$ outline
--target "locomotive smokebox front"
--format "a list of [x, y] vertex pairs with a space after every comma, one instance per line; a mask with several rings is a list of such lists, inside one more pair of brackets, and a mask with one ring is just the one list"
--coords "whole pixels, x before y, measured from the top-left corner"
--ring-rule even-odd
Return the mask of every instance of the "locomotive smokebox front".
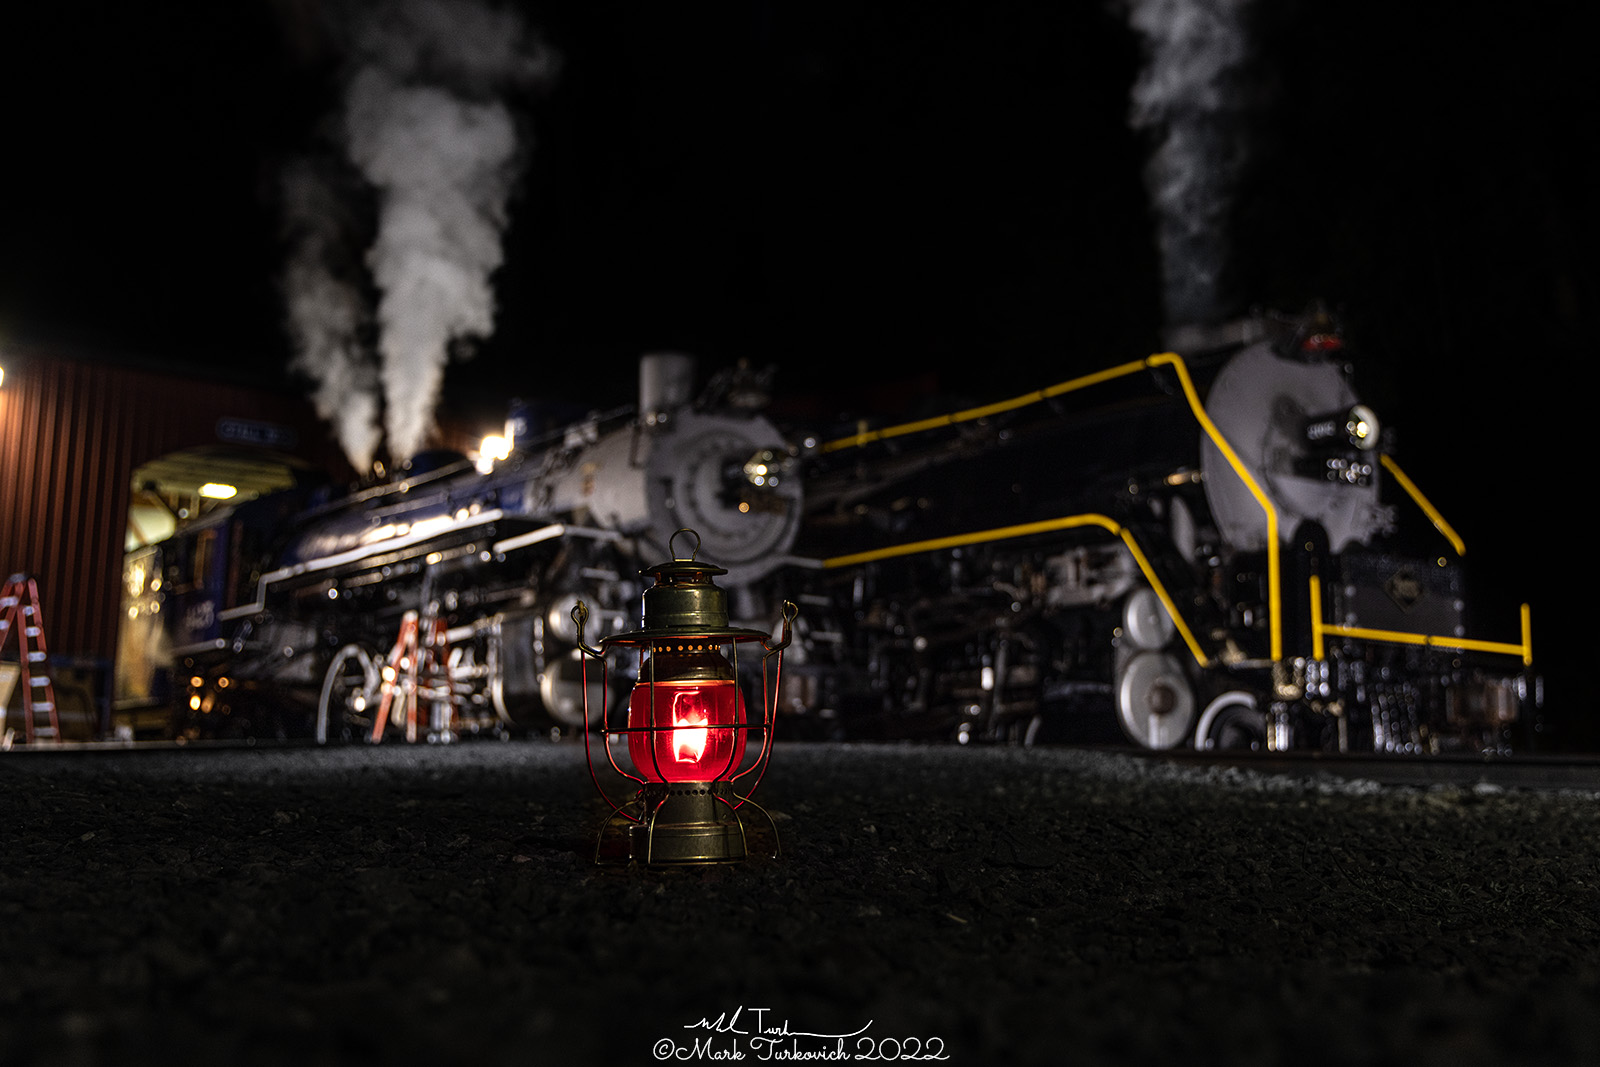
[[[600, 438], [554, 488], [554, 510], [588, 515], [591, 522], [641, 540], [641, 556], [665, 555], [673, 532], [686, 527], [699, 531], [707, 557], [716, 558], [726, 569], [730, 586], [757, 581], [781, 564], [793, 545], [801, 517], [802, 490], [798, 476], [789, 476], [790, 451], [782, 435], [764, 416], [732, 404], [704, 411], [691, 403], [694, 364], [690, 357], [666, 353], [641, 360], [639, 416], [631, 427]], [[731, 384], [728, 393], [745, 397], [756, 392]]]

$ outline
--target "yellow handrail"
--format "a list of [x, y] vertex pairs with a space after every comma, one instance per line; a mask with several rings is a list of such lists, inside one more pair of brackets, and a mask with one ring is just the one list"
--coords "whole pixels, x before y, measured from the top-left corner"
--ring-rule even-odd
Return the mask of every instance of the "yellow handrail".
[[1403, 471], [1391, 456], [1384, 454], [1379, 457], [1382, 465], [1425, 514], [1440, 533], [1444, 535], [1451, 544], [1458, 556], [1464, 555], [1465, 549], [1464, 542], [1442, 515]]
[[1151, 356], [1148, 362], [1152, 365], [1171, 364], [1177, 374], [1194, 417], [1263, 510], [1267, 520], [1268, 589], [1270, 630], [1270, 657], [1275, 661], [1283, 659], [1281, 611], [1281, 574], [1278, 518], [1273, 503], [1261, 488], [1204, 409], [1182, 358], [1173, 352]]
[[823, 559], [822, 566], [828, 569], [857, 565], [885, 559], [1087, 526], [1097, 526], [1114, 534], [1122, 540], [1169, 615], [1198, 665], [1204, 668], [1212, 665], [1169, 594], [1131, 532], [1108, 516], [1095, 513], [1081, 514], [913, 542]]
[[[1177, 374], [1187, 402], [1196, 420], [1264, 511], [1267, 522], [1268, 583], [1271, 658], [1282, 659], [1281, 576], [1278, 519], [1274, 506], [1204, 409], [1182, 356], [1169, 352], [1150, 356], [1146, 359], [1122, 364], [1006, 400], [946, 415], [888, 427], [877, 431], [865, 432], [825, 443], [821, 450], [828, 452], [862, 446], [872, 442], [962, 423], [1017, 409], [1074, 391], [1160, 366], [1171, 366]], [[1198, 660], [1202, 655], [1192, 646]]]
[[892, 426], [831, 441], [821, 445], [824, 453], [865, 445], [875, 441], [897, 437], [984, 418], [1017, 409], [1099, 383], [1132, 374], [1147, 368], [1149, 361], [1139, 360], [1110, 368], [1002, 401], [949, 414]]
[[1531, 607], [1525, 603], [1520, 606], [1521, 643], [1497, 642], [1440, 635], [1431, 635], [1327, 623], [1323, 621], [1320, 580], [1314, 575], [1309, 578], [1314, 658], [1320, 660], [1325, 658], [1324, 634], [1329, 634], [1367, 640], [1469, 651], [1476, 651], [1520, 656], [1523, 666], [1532, 666]]

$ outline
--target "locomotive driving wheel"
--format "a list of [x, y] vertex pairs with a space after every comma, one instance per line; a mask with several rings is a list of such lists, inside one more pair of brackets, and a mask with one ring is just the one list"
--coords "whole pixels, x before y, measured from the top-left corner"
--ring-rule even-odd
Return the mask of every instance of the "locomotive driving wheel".
[[1267, 727], [1266, 716], [1260, 709], [1255, 695], [1244, 691], [1229, 691], [1215, 698], [1205, 709], [1196, 728], [1194, 742], [1196, 749], [1204, 751], [1261, 750], [1266, 749]]
[[1186, 741], [1195, 722], [1195, 700], [1192, 687], [1178, 659], [1164, 652], [1146, 651], [1138, 653], [1128, 660], [1119, 673], [1115, 693], [1119, 724], [1129, 739], [1149, 749], [1169, 749]]
[[325, 674], [318, 705], [315, 734], [316, 743], [325, 744], [331, 738], [336, 741], [358, 741], [368, 738], [381, 696], [382, 677], [376, 656], [363, 644], [347, 644], [334, 655]]

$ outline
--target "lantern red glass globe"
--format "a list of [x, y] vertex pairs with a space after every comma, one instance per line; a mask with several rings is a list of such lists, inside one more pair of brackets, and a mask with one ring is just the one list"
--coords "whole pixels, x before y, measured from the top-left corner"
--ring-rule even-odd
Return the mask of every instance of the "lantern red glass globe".
[[[601, 830], [596, 859], [605, 859], [609, 846], [621, 841], [620, 857], [650, 864], [716, 863], [744, 859], [749, 853], [741, 809], [757, 811], [770, 827], [775, 852], [777, 835], [770, 816], [750, 799], [770, 762], [773, 729], [770, 696], [780, 679], [782, 655], [797, 608], [784, 602], [782, 639], [774, 643], [765, 631], [729, 626], [725, 593], [712, 579], [726, 570], [692, 558], [699, 550], [694, 553], [643, 570], [652, 583], [643, 594], [643, 624], [639, 629], [603, 637], [594, 647], [583, 641], [588, 608], [581, 602], [572, 611], [585, 661], [584, 690], [587, 714], [589, 659], [603, 662], [613, 647], [631, 649], [637, 657], [637, 682], [629, 698], [625, 733], [630, 771], [621, 766], [606, 745], [606, 760], [614, 771], [638, 785], [634, 798], [622, 805], [613, 801], [600, 782], [588, 732], [584, 742], [591, 775], [613, 812]], [[741, 646], [760, 650], [762, 704], [760, 720], [753, 723], [745, 705], [738, 667]], [[747, 765], [749, 731], [762, 728], [761, 750]], [[754, 775], [748, 789], [740, 783]]]
[[746, 718], [743, 698], [731, 662], [710, 641], [693, 641], [656, 648], [640, 669], [640, 681], [630, 696], [627, 720], [629, 757], [637, 771], [646, 781], [671, 782], [722, 781], [740, 768], [746, 749]]

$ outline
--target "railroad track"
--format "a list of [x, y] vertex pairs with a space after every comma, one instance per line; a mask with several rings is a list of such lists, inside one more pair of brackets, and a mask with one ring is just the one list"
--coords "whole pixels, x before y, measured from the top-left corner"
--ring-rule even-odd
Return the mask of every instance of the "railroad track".
[[1470, 787], [1481, 785], [1524, 790], [1568, 790], [1600, 792], [1600, 756], [1584, 755], [1460, 756], [1370, 756], [1307, 752], [1273, 753], [1249, 752], [1217, 753], [1188, 750], [1154, 751], [1131, 747], [1117, 750], [1135, 759], [1160, 762], [1173, 766], [1210, 767], [1234, 767], [1260, 774], [1288, 777], [1368, 780], [1388, 785], [1425, 787], [1435, 785]]

